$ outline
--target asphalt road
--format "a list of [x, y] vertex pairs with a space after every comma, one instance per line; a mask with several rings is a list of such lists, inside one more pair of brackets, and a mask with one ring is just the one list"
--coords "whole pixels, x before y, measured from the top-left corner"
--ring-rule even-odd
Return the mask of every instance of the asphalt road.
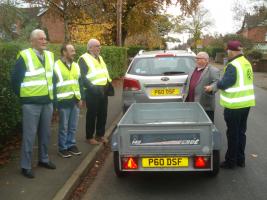
[[[123, 178], [117, 178], [113, 170], [113, 163], [112, 154], [109, 154], [105, 163], [98, 175], [94, 183], [92, 184], [83, 198], [85, 200], [115, 200], [119, 199], [136, 200], [166, 200], [173, 199], [200, 200], [204, 199], [229, 200], [267, 200], [267, 159], [266, 155], [267, 151], [267, 133], [266, 129], [267, 121], [267, 91], [256, 87], [256, 96], [257, 106], [251, 109], [248, 121], [246, 157], [246, 168], [237, 168], [233, 170], [221, 170], [218, 176], [214, 178], [209, 177], [199, 174], [183, 174], [179, 173], [159, 174], [132, 174]], [[225, 125], [222, 113], [222, 108], [217, 104], [215, 119], [215, 124], [222, 134], [223, 142], [221, 154], [221, 159], [223, 159], [226, 148]]]

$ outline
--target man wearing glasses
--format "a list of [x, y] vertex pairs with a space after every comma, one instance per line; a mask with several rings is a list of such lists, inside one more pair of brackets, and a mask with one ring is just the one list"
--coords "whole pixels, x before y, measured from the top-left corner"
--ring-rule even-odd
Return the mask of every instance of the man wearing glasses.
[[184, 98], [185, 102], [199, 102], [202, 106], [211, 120], [214, 122], [215, 99], [215, 94], [217, 90], [214, 86], [212, 91], [206, 91], [205, 86], [209, 85], [213, 85], [216, 86], [217, 83], [219, 79], [220, 74], [218, 69], [209, 65], [209, 55], [205, 52], [199, 52], [196, 57], [196, 67], [194, 71], [190, 74], [189, 74], [186, 86], [186, 94]]
[[[100, 142], [107, 143], [107, 139], [104, 137], [105, 131], [105, 126], [107, 117], [108, 95], [108, 89], [111, 84], [111, 79], [105, 63], [103, 59], [100, 55], [100, 42], [96, 39], [89, 39], [87, 46], [87, 52], [85, 53], [79, 58], [78, 63], [80, 67], [82, 81], [85, 88], [85, 93], [87, 110], [86, 117], [86, 138], [88, 143], [94, 145], [100, 144]], [[94, 132], [96, 136], [94, 138]]]

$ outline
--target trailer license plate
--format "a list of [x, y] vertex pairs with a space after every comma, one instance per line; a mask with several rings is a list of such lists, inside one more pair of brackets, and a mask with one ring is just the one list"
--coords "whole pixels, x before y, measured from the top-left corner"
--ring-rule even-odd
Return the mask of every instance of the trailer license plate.
[[151, 92], [151, 96], [172, 96], [179, 95], [179, 93], [180, 93], [178, 88], [154, 88], [156, 89], [152, 89]]
[[145, 168], [160, 168], [177, 167], [188, 167], [189, 164], [188, 157], [159, 157], [157, 158], [142, 158], [142, 166]]

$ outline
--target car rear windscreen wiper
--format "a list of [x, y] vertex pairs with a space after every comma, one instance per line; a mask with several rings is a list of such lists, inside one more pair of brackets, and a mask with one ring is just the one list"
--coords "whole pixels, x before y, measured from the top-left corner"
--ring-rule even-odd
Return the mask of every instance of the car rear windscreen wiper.
[[185, 72], [183, 71], [169, 71], [161, 73], [164, 75], [172, 75], [181, 74], [185, 74]]

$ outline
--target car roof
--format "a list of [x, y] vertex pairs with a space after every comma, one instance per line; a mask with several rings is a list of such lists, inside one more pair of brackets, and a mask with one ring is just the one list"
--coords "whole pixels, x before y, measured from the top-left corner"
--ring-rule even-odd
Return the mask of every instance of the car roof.
[[136, 56], [135, 57], [135, 58], [140, 57], [140, 58], [145, 57], [151, 57], [162, 56], [162, 57], [170, 55], [175, 56], [189, 56], [194, 57], [197, 55], [189, 49], [187, 50], [164, 50], [150, 51], [140, 50]]

